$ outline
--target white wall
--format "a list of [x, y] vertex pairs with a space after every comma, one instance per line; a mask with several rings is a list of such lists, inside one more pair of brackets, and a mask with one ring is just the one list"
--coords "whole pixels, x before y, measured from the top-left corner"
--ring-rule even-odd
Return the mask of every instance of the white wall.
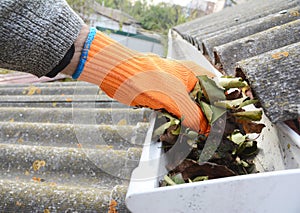
[[137, 38], [124, 36], [116, 34], [111, 33], [109, 36], [120, 43], [129, 48], [140, 52], [149, 52], [157, 54], [161, 56], [165, 55], [164, 54], [164, 49], [162, 44], [157, 43], [150, 41], [144, 40]]
[[137, 30], [135, 26], [131, 25], [127, 25], [123, 24], [121, 30], [120, 27], [119, 22], [116, 21], [107, 17], [97, 14], [91, 14], [90, 19], [90, 26], [93, 27], [100, 26], [98, 27], [108, 28], [114, 30], [119, 30], [125, 32], [136, 34]]

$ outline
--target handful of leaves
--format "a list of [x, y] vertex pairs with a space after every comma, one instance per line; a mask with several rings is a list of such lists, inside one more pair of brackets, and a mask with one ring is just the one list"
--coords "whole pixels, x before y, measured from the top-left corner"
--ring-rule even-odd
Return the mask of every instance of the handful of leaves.
[[184, 144], [189, 149], [187, 155], [182, 159], [182, 155], [174, 153], [172, 157], [169, 156], [167, 168], [169, 172], [161, 182], [161, 186], [172, 185], [237, 175], [247, 174], [255, 172], [255, 166], [252, 160], [258, 152], [257, 143], [255, 140], [261, 132], [265, 125], [257, 122], [261, 120], [262, 110], [245, 110], [246, 106], [255, 104], [259, 101], [249, 98], [246, 94], [251, 89], [244, 79], [227, 76], [223, 76], [216, 81], [206, 76], [197, 76], [199, 80], [194, 89], [190, 94], [191, 98], [197, 103], [204, 113], [211, 126], [210, 133], [206, 135], [199, 134], [181, 125], [181, 121], [168, 114], [164, 113], [158, 116], [158, 123], [164, 120], [162, 124], [154, 132], [154, 136], [158, 136], [163, 145], [165, 152], [170, 151], [176, 143]]

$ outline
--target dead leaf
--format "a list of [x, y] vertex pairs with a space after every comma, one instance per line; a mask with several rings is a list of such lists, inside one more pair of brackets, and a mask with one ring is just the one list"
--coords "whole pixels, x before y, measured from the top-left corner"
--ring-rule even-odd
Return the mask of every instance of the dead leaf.
[[241, 120], [237, 119], [236, 121], [241, 124], [242, 124], [244, 130], [246, 134], [253, 133], [255, 133], [260, 134], [262, 130], [265, 126], [264, 124], [259, 123], [255, 123], [251, 121], [245, 120]]
[[296, 10], [292, 10], [294, 11], [290, 11], [290, 14], [295, 17], [300, 15], [300, 13]]
[[47, 163], [43, 160], [38, 160], [34, 161], [32, 166], [34, 171], [38, 171], [40, 168], [45, 166], [46, 164]]
[[186, 159], [174, 169], [173, 172], [182, 174], [184, 180], [193, 179], [199, 176], [208, 176], [209, 179], [212, 179], [225, 177], [237, 175], [232, 171], [225, 166], [212, 163], [209, 162], [199, 163], [195, 161], [187, 159]]
[[27, 92], [28, 90], [27, 95], [32, 95], [36, 93], [37, 94], [41, 94], [41, 89], [35, 86], [32, 85], [28, 87], [25, 91], [27, 90]]
[[218, 82], [220, 86], [224, 87], [225, 89], [236, 88], [240, 88], [244, 87], [248, 85], [246, 81], [245, 81], [241, 78], [235, 77], [237, 78], [233, 77], [224, 76], [220, 78]]
[[235, 91], [228, 93], [230, 92], [227, 92], [225, 93], [227, 101], [228, 100], [232, 100], [240, 98], [242, 98], [242, 94], [240, 90], [233, 90]]
[[52, 187], [54, 187], [58, 185], [54, 182], [50, 182], [49, 185]]
[[45, 182], [45, 179], [37, 177], [33, 177], [32, 180], [35, 182]]
[[256, 110], [258, 111], [247, 111], [232, 113], [232, 115], [233, 115], [239, 119], [243, 120], [260, 121], [262, 116], [262, 111], [260, 110]]
[[118, 213], [117, 208], [116, 210], [117, 204], [117, 202], [113, 199], [110, 201], [108, 213]]
[[179, 135], [174, 135], [173, 132], [177, 130], [179, 127], [179, 125], [173, 125], [168, 128], [164, 134], [160, 135], [160, 140], [161, 142], [165, 142], [169, 144], [175, 144], [177, 140], [178, 136]]
[[272, 58], [276, 60], [277, 60], [288, 57], [289, 53], [286, 51], [282, 52], [280, 52], [273, 54], [272, 53]]
[[126, 119], [122, 119], [116, 124], [119, 126], [127, 125], [127, 123]]
[[16, 202], [16, 206], [22, 206], [22, 203], [18, 201]]
[[16, 141], [19, 143], [23, 143], [24, 141], [24, 139], [20, 138]]

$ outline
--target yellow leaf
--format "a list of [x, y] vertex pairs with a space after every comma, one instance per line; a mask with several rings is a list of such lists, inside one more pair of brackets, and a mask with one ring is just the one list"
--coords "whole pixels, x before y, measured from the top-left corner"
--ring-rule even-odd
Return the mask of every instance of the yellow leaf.
[[18, 201], [16, 202], [16, 206], [22, 206], [22, 203]]
[[122, 125], [126, 125], [127, 123], [128, 122], [124, 119], [121, 119], [118, 123], [117, 125], [119, 126]]
[[14, 118], [13, 118], [8, 121], [10, 122], [14, 122]]
[[66, 98], [66, 102], [72, 102], [72, 98]]
[[286, 52], [279, 52], [272, 55], [272, 58], [276, 60], [277, 60], [281, 59], [285, 57], [285, 58], [288, 57], [289, 53], [285, 51]]
[[32, 166], [34, 171], [38, 171], [40, 168], [45, 166], [46, 164], [47, 163], [43, 160], [38, 160], [34, 161]]
[[16, 141], [19, 143], [23, 143], [24, 141], [24, 139], [20, 138]]
[[26, 175], [24, 176], [29, 176], [30, 174], [30, 173], [27, 169], [24, 174]]
[[295, 17], [300, 15], [300, 13], [296, 10], [294, 10], [290, 12], [291, 15]]
[[33, 85], [30, 86], [26, 89], [28, 90], [27, 95], [32, 95], [36, 93], [39, 94], [41, 93], [41, 89], [35, 86], [31, 86]]
[[56, 101], [55, 103], [54, 101], [52, 104], [53, 107], [56, 107], [57, 105]]
[[52, 187], [54, 187], [58, 185], [54, 182], [50, 182], [49, 185]]

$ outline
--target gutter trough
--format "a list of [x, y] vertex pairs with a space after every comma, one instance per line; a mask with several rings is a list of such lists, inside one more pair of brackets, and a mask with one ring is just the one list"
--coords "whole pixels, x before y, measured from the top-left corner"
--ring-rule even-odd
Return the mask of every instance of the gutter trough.
[[[207, 213], [224, 212], [265, 212], [269, 213], [278, 212], [283, 212], [296, 213], [300, 211], [300, 205], [298, 199], [300, 188], [300, 136], [283, 123], [275, 124], [271, 123], [267, 117], [263, 114], [262, 122], [266, 125], [257, 141], [258, 143], [259, 153], [255, 159], [255, 164], [259, 173], [230, 177], [216, 179], [165, 187], [159, 187], [159, 182], [168, 172], [166, 168], [168, 160], [167, 154], [163, 152], [162, 145], [153, 135], [157, 120], [157, 116], [153, 114], [150, 124], [139, 165], [133, 172], [126, 198], [126, 204], [130, 211], [148, 213], [157, 212], [196, 213], [203, 212]], [[181, 38], [176, 32], [172, 31], [169, 35], [169, 56], [176, 59], [181, 59], [192, 60], [203, 65], [207, 69], [214, 73], [219, 73], [209, 63], [205, 58], [200, 51], [193, 47], [186, 41]]]

